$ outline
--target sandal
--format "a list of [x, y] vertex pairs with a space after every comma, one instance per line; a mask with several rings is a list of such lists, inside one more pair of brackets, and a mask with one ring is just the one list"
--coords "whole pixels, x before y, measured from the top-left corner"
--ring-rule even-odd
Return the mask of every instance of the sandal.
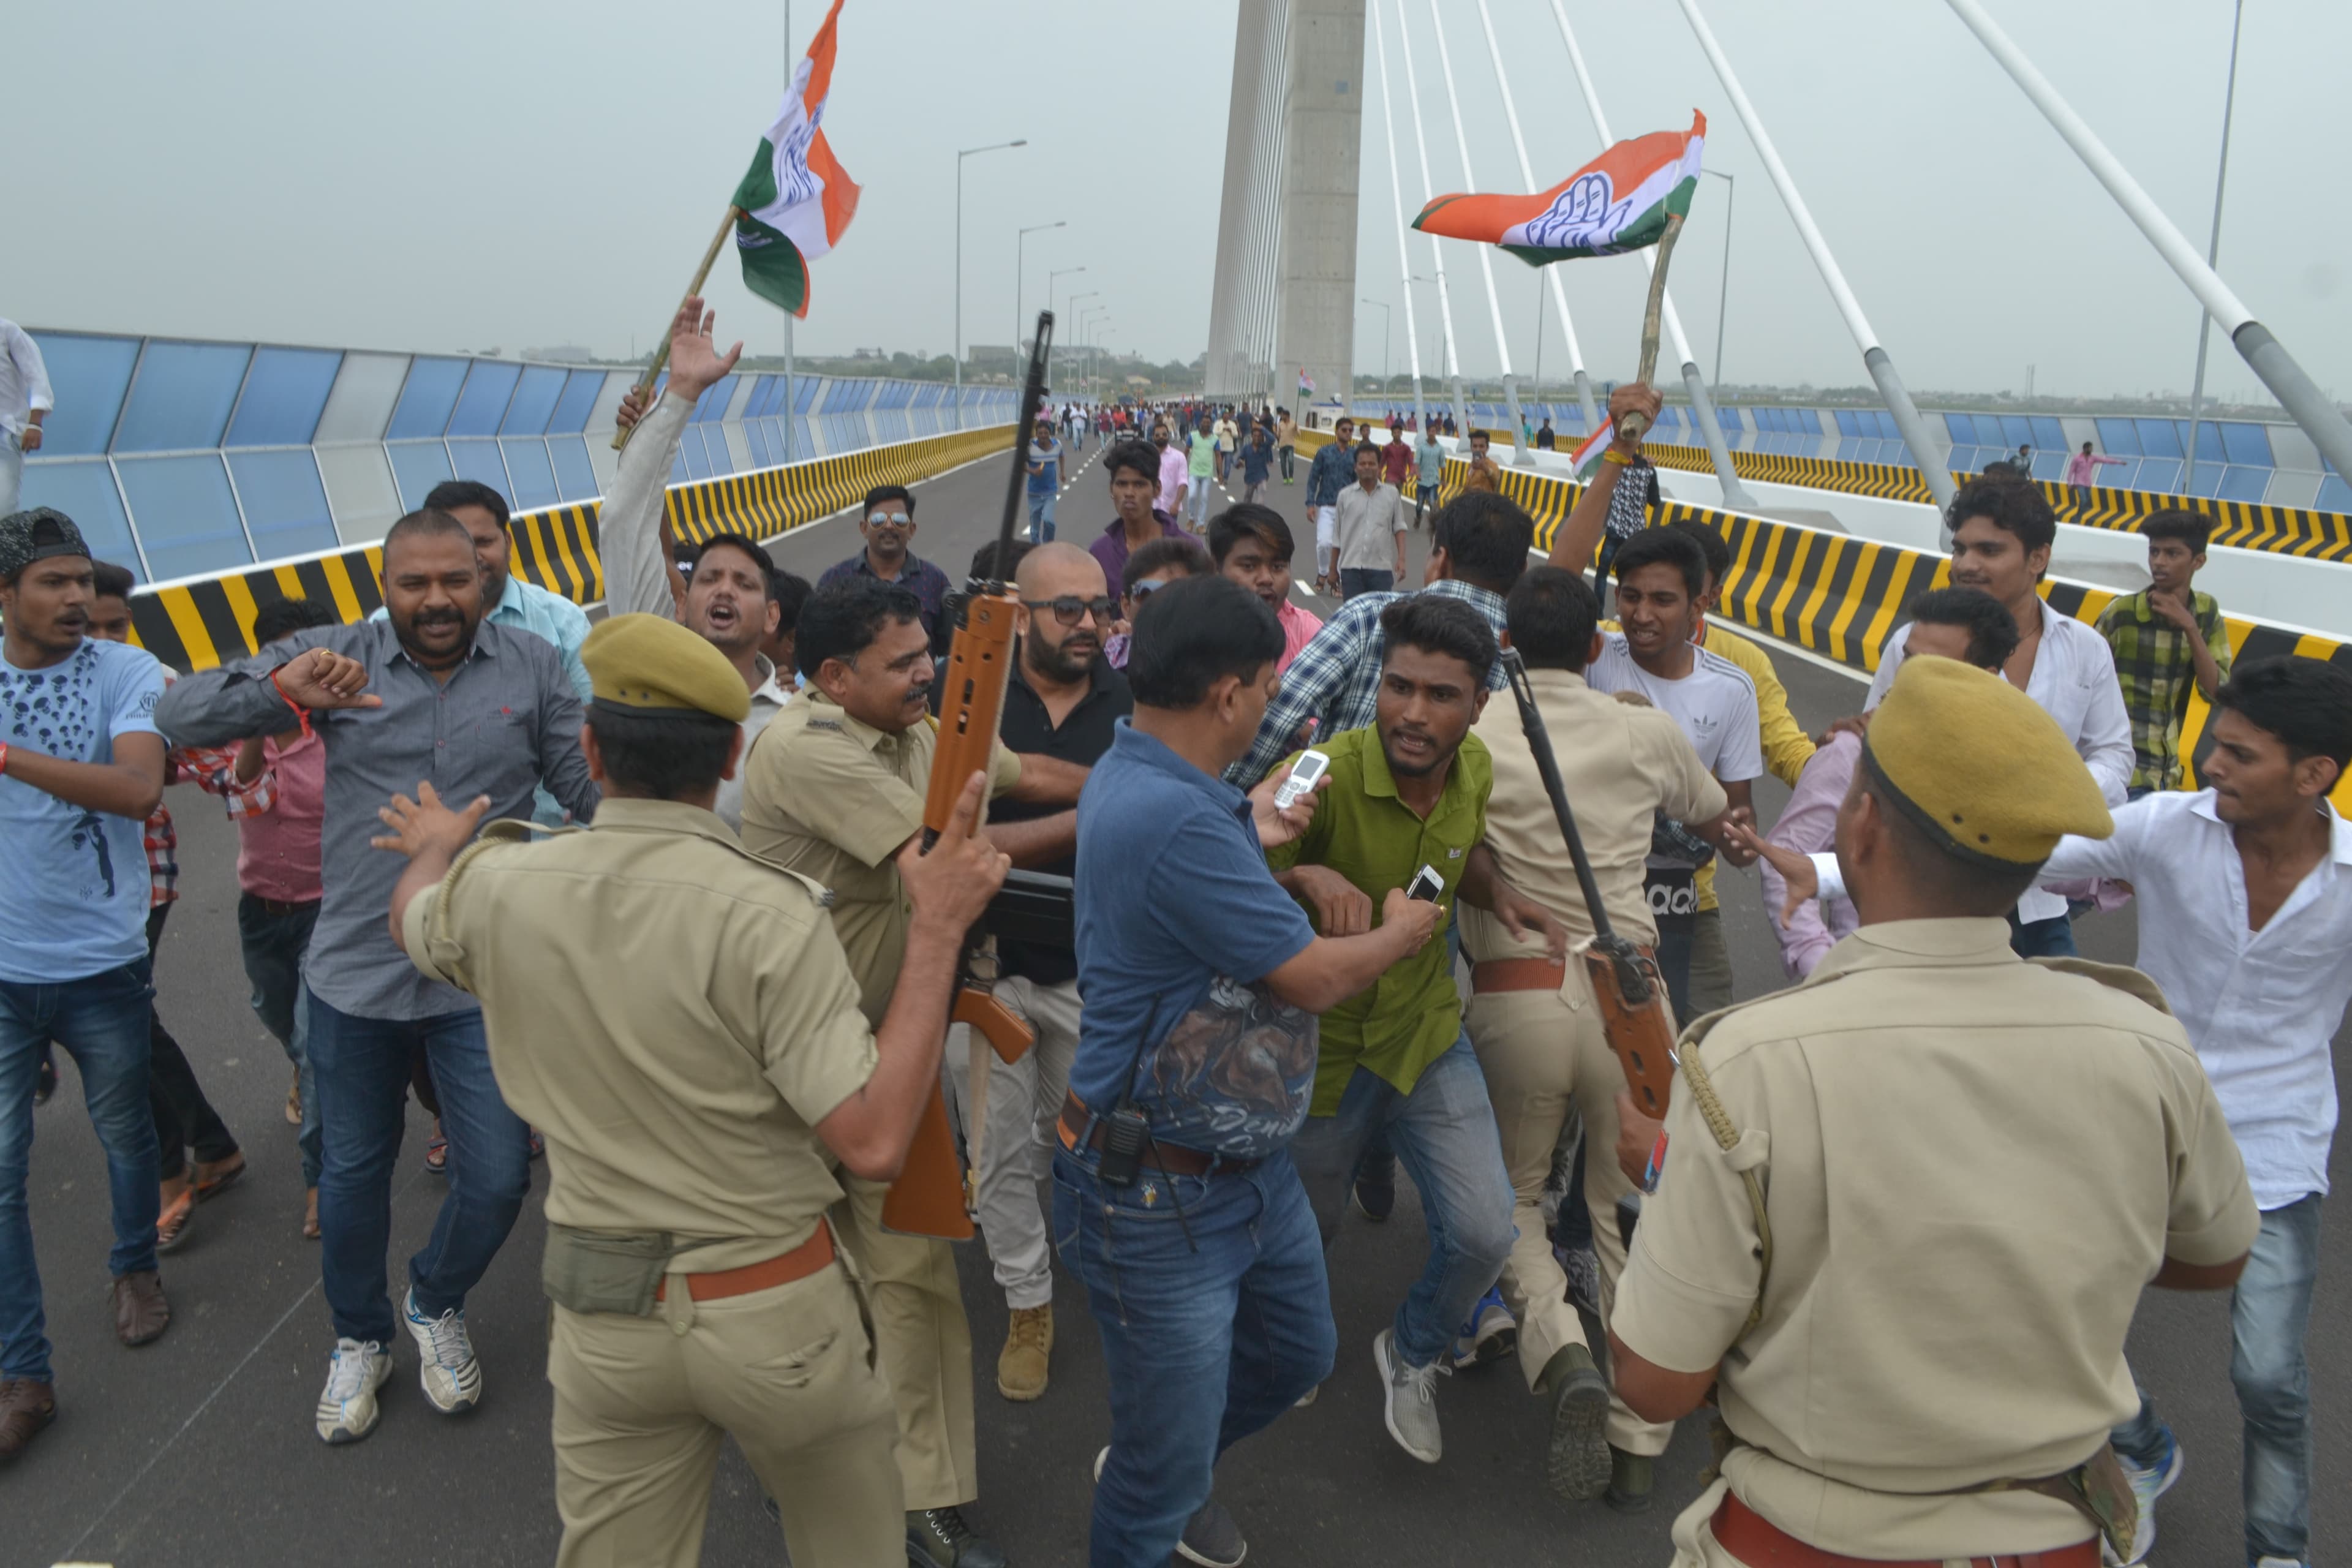
[[294, 1068], [284, 1110], [285, 1121], [290, 1125], [298, 1128], [301, 1125], [303, 1110], [299, 1084], [300, 1068]]
[[164, 1204], [159, 1215], [156, 1227], [156, 1249], [159, 1254], [173, 1253], [189, 1239], [195, 1198], [194, 1188], [184, 1188], [176, 1196]]
[[196, 1165], [193, 1190], [195, 1202], [206, 1202], [236, 1183], [247, 1172], [247, 1160], [239, 1151], [221, 1161]]
[[437, 1130], [427, 1143], [425, 1157], [425, 1168], [430, 1173], [446, 1176], [447, 1172], [447, 1140]]

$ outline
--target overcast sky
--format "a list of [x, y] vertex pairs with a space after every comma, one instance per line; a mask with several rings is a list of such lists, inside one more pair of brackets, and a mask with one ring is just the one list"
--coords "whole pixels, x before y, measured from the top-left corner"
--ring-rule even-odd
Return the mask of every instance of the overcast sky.
[[[124, 0], [25, 7], [8, 24], [14, 158], [0, 189], [0, 313], [35, 326], [433, 351], [580, 343], [609, 356], [645, 348], [701, 252], [778, 100], [788, 61], [779, 0], [406, 0], [397, 7]], [[1066, 221], [1027, 243], [1028, 308], [1061, 267], [1055, 299], [1098, 289], [1120, 346], [1187, 360], [1205, 347], [1237, 0], [1154, 6], [1069, 0], [848, 0], [827, 132], [865, 199], [843, 247], [818, 264], [803, 352], [947, 351], [952, 340], [956, 150], [1024, 136], [1028, 147], [970, 158], [964, 183], [964, 339], [1000, 345], [1013, 334], [1016, 228]], [[2021, 391], [2091, 395], [2188, 389], [2194, 358], [2196, 307], [2067, 149], [1939, 0], [1708, 0], [1708, 14], [1883, 340], [1914, 387]], [[2352, 218], [2336, 170], [2341, 62], [2352, 53], [2352, 8], [2336, 0], [2252, 0], [2245, 26], [2221, 273], [2325, 388], [2352, 395]], [[1738, 178], [1723, 370], [1728, 381], [1859, 383], [1861, 363], [1740, 126], [1671, 0], [1569, 5], [1618, 138], [1710, 117], [1707, 164]], [[2193, 240], [2206, 239], [2221, 114], [2231, 0], [1988, 0], [1991, 10]], [[1599, 151], [1546, 0], [1489, 0], [1540, 187]], [[1402, 292], [1371, 34], [1367, 26], [1358, 292], [1395, 306], [1388, 354], [1406, 365]], [[1478, 188], [1523, 189], [1474, 0], [1439, 0]], [[1643, 268], [1623, 258], [1570, 264], [1564, 277], [1587, 363], [1597, 377], [1632, 371]], [[1714, 364], [1727, 187], [1706, 180], [1675, 262], [1676, 300], [1703, 368]], [[1444, 100], [1430, 0], [1404, 0], [1436, 191], [1462, 189], [1462, 163]], [[1473, 247], [1448, 241], [1446, 265], [1465, 368], [1493, 373], [1496, 338]], [[1537, 275], [1499, 255], [1494, 267], [1515, 370], [1535, 370]], [[725, 258], [710, 289], [725, 333], [780, 352], [782, 315], [748, 296]], [[1373, 0], [1387, 25], [1407, 216], [1422, 200], [1392, 0]], [[2255, 383], [2218, 334], [2209, 387], [2226, 395]], [[1359, 306], [1358, 370], [1381, 367], [1383, 313]], [[1541, 356], [1547, 380], [1567, 371], [1565, 339], [1548, 319]], [[1433, 293], [1418, 300], [1425, 366], [1436, 364]], [[794, 44], [803, 49], [824, 7], [797, 0]], [[1428, 240], [1413, 237], [1412, 270], [1429, 272]]]

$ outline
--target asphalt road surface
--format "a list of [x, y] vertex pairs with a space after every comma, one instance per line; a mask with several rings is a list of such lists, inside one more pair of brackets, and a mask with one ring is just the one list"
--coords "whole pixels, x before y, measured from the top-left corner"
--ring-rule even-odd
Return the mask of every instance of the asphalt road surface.
[[[234, 925], [236, 837], [215, 801], [184, 785], [172, 792], [184, 874], [158, 964], [159, 1005], [252, 1163], [244, 1184], [198, 1210], [191, 1243], [163, 1266], [176, 1317], [164, 1339], [135, 1352], [114, 1343], [106, 1300], [107, 1203], [104, 1168], [69, 1065], [58, 1098], [37, 1115], [30, 1187], [60, 1400], [60, 1419], [0, 1481], [0, 1565], [87, 1562], [129, 1565], [546, 1563], [557, 1545], [539, 1260], [544, 1227], [535, 1201], [467, 1306], [487, 1395], [470, 1415], [441, 1417], [415, 1388], [414, 1346], [400, 1344], [379, 1430], [363, 1445], [330, 1449], [314, 1437], [311, 1415], [332, 1342], [313, 1245], [299, 1238], [302, 1194], [293, 1131], [281, 1118], [289, 1068], [248, 1009]], [[1655, 1507], [1642, 1518], [1555, 1500], [1542, 1484], [1543, 1414], [1507, 1360], [1440, 1384], [1446, 1455], [1437, 1467], [1413, 1462], [1386, 1436], [1370, 1345], [1423, 1261], [1425, 1236], [1408, 1183], [1394, 1217], [1379, 1226], [1352, 1216], [1330, 1259], [1341, 1353], [1323, 1397], [1234, 1451], [1220, 1468], [1219, 1493], [1248, 1535], [1253, 1563], [1665, 1564], [1670, 1519], [1696, 1492], [1706, 1455], [1703, 1421], [1685, 1421], [1659, 1468]], [[1006, 1312], [978, 1243], [959, 1249], [976, 1353], [982, 1498], [971, 1515], [1022, 1568], [1084, 1562], [1091, 1460], [1108, 1426], [1096, 1336], [1079, 1290], [1060, 1280], [1052, 1387], [1040, 1402], [1012, 1405], [992, 1391]], [[2149, 1293], [2136, 1325], [2131, 1361], [2186, 1445], [2187, 1474], [2162, 1506], [2158, 1563], [2239, 1563], [2238, 1420], [2230, 1384], [2227, 1297]], [[2316, 1421], [2315, 1555], [2343, 1540], [2342, 1478], [2352, 1473], [2352, 1345], [2344, 1332], [2347, 1232], [2331, 1218], [2311, 1336]], [[920, 486], [917, 549], [961, 578], [973, 549], [994, 532], [1005, 476], [994, 458]], [[713, 1493], [704, 1561], [714, 1565], [782, 1563], [749, 1470], [729, 1447]], [[1742, 996], [1785, 984], [1753, 871], [1723, 876], [1727, 923]], [[428, 1124], [414, 1108], [394, 1184], [393, 1274], [427, 1234], [444, 1188], [421, 1164]], [[1811, 727], [1860, 705], [1860, 681], [1790, 653], [1776, 657], [1798, 719]], [[1084, 544], [1111, 520], [1099, 447], [1077, 455], [1060, 504], [1060, 535]], [[859, 548], [853, 524], [838, 518], [799, 529], [772, 546], [779, 563], [809, 577]], [[2086, 954], [2128, 963], [2135, 941], [2130, 910], [2080, 924]], [[1299, 482], [1272, 494], [1311, 550]], [[1769, 777], [1757, 787], [1759, 814], [1770, 822], [1787, 792]]]

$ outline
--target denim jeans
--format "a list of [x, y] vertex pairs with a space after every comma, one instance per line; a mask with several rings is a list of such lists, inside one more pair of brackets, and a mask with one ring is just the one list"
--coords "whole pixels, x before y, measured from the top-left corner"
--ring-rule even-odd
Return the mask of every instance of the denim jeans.
[[1194, 532], [1205, 531], [1211, 498], [1211, 481], [1206, 476], [1196, 476], [1191, 479], [1186, 505], [1189, 519]]
[[1309, 1118], [1290, 1149], [1327, 1247], [1339, 1229], [1355, 1166], [1377, 1131], [1381, 1131], [1421, 1195], [1431, 1246], [1424, 1268], [1398, 1308], [1393, 1325], [1395, 1348], [1409, 1365], [1428, 1365], [1448, 1348], [1476, 1301], [1496, 1281], [1515, 1240], [1514, 1198], [1486, 1084], [1465, 1033], [1422, 1072], [1409, 1096], [1361, 1067], [1354, 1072], [1334, 1115]]
[[[2313, 1447], [2309, 1415], [2309, 1375], [2305, 1344], [2319, 1253], [2321, 1195], [2313, 1193], [2292, 1204], [2263, 1213], [2260, 1232], [2232, 1296], [2231, 1373], [2243, 1418], [2242, 1484], [2247, 1563], [2271, 1555], [2294, 1562], [2307, 1562]], [[2111, 1435], [2119, 1454], [2143, 1462], [2160, 1447], [2163, 1426], [2144, 1390], [2140, 1412]]]
[[1039, 544], [1055, 542], [1055, 507], [1057, 492], [1031, 493], [1027, 499], [1028, 512], [1032, 531], [1032, 542]]
[[[227, 1160], [240, 1152], [238, 1143], [204, 1092], [192, 1066], [151, 1001], [149, 1014], [150, 1047], [150, 1102], [157, 1136], [159, 1180], [173, 1180], [188, 1173], [188, 1160], [205, 1165]], [[172, 903], [151, 907], [146, 924], [151, 975], [152, 963]]]
[[239, 897], [237, 919], [244, 967], [252, 989], [250, 1005], [266, 1028], [276, 1037], [297, 1070], [302, 1110], [298, 1142], [306, 1189], [318, 1186], [321, 1165], [321, 1140], [315, 1078], [307, 1055], [308, 1011], [302, 1001], [301, 966], [320, 908], [317, 902], [272, 912], [267, 900], [246, 892]]
[[526, 1127], [502, 1101], [491, 1072], [482, 1016], [478, 1009], [415, 1020], [384, 1020], [349, 1016], [307, 992], [310, 1016], [307, 1044], [319, 1100], [323, 1144], [320, 1192], [323, 1287], [338, 1336], [393, 1343], [395, 1315], [387, 1293], [386, 1249], [389, 1242], [392, 1175], [401, 1144], [412, 1056], [421, 1051], [429, 1062], [448, 1146], [448, 1190], [425, 1246], [408, 1263], [409, 1283], [427, 1317], [463, 1307], [466, 1294], [484, 1274], [519, 1215], [529, 1184]]
[[2078, 956], [2069, 915], [2062, 915], [2029, 921], [2019, 921], [2013, 911], [2009, 916], [2011, 949], [2020, 958]]
[[1390, 592], [1394, 585], [1395, 574], [1387, 570], [1341, 567], [1339, 574], [1342, 600], [1364, 594]]
[[1059, 1149], [1054, 1158], [1054, 1228], [1062, 1262], [1084, 1285], [1099, 1331], [1111, 1405], [1109, 1456], [1093, 1499], [1088, 1560], [1093, 1568], [1125, 1568], [1170, 1561], [1185, 1523], [1210, 1496], [1213, 1463], [1233, 1444], [1265, 1427], [1331, 1373], [1337, 1347], [1323, 1255], [1304, 1192], [1286, 1151], [1242, 1172], [1168, 1179], [1150, 1171], [1124, 1189], [1099, 1182], [1095, 1153]]
[[73, 1058], [82, 1079], [88, 1110], [106, 1157], [114, 1239], [108, 1268], [114, 1277], [154, 1268], [160, 1181], [155, 1124], [149, 1100], [150, 1021], [152, 994], [150, 964], [143, 959], [95, 975], [54, 984], [0, 981], [0, 1376], [44, 1381], [50, 1379], [49, 1353], [26, 1191], [34, 1126], [32, 1097], [42, 1049], [53, 1037]]
[[1294, 470], [1295, 448], [1286, 446], [1278, 448], [1281, 476], [1286, 484], [1293, 482], [1295, 475]]

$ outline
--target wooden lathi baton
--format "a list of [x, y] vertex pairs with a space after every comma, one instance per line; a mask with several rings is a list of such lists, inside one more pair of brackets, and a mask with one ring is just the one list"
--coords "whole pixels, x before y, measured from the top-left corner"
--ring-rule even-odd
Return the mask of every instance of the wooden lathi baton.
[[[718, 232], [714, 237], [681, 300], [699, 295], [719, 254], [744, 211], [740, 207], [730, 205]], [[670, 347], [671, 334], [667, 324], [658, 335], [656, 351], [643, 377], [635, 389], [650, 395], [667, 361]], [[611, 447], [617, 451], [625, 447], [636, 426], [633, 425], [617, 428]]]
[[[1026, 378], [1008, 492], [991, 579], [971, 586], [940, 678], [942, 689], [937, 738], [923, 814], [922, 843], [927, 853], [950, 820], [971, 774], [991, 771], [1014, 650], [1014, 622], [1020, 601], [1003, 575], [1024, 506], [1028, 455], [1043, 395], [1054, 315], [1041, 310]], [[962, 1240], [974, 1235], [966, 1172], [956, 1150], [943, 1099], [936, 1089], [919, 1122], [899, 1176], [887, 1194], [881, 1217], [886, 1227], [898, 1232]], [[1009, 1065], [1034, 1044], [1034, 1032], [992, 994], [992, 976], [974, 977], [969, 952], [951, 1020], [969, 1025]], [[975, 1153], [984, 1134], [986, 1067], [975, 1047], [967, 1138]]]
[[[1636, 381], [1645, 386], [1653, 384], [1659, 351], [1664, 299], [1670, 257], [1685, 220], [1684, 214], [1670, 214], [1657, 245], [1657, 252], [1652, 273], [1643, 324]], [[1618, 424], [1619, 437], [1629, 442], [1638, 441], [1651, 426], [1650, 418], [1637, 411], [1628, 413]]]

